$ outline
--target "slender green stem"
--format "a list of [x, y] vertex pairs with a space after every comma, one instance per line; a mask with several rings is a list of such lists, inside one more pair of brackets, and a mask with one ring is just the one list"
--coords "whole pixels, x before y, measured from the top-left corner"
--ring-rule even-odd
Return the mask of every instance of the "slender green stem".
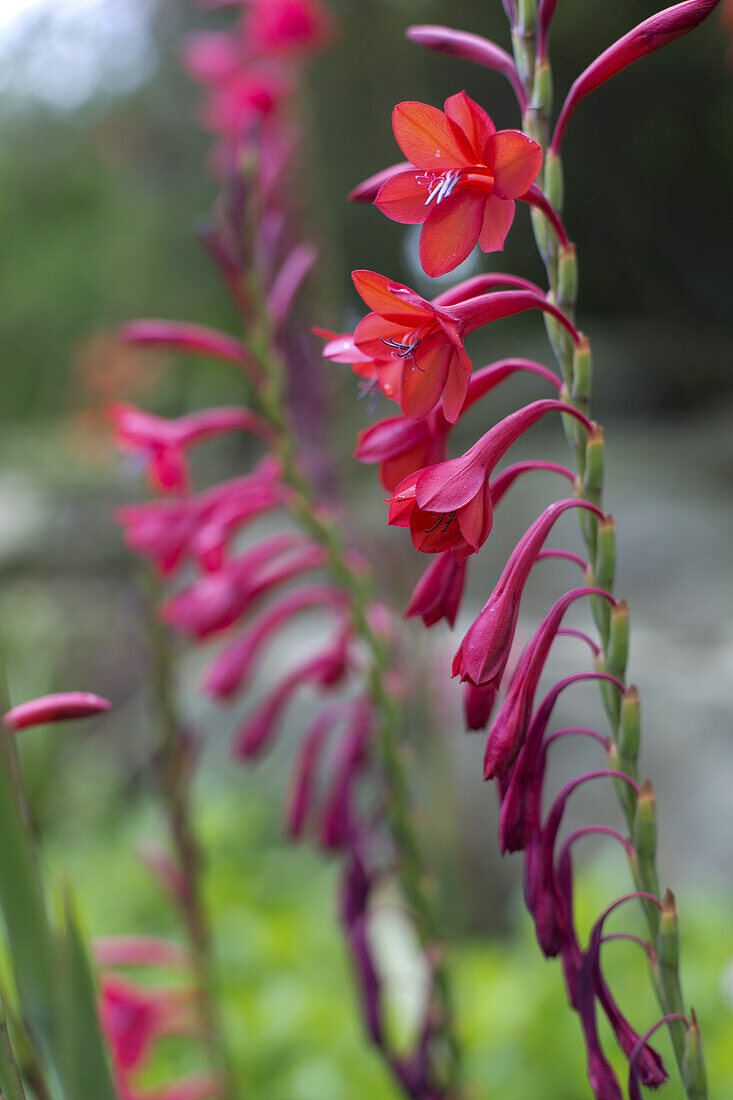
[[[521, 72], [534, 72], [533, 80], [525, 80], [529, 103], [524, 122], [525, 129], [544, 147], [545, 155], [543, 186], [548, 198], [559, 213], [562, 206], [562, 167], [559, 156], [547, 153], [552, 94], [552, 76], [548, 59], [535, 66], [526, 64], [526, 41], [521, 54], [514, 52]], [[617, 784], [620, 801], [630, 827], [634, 853], [631, 860], [632, 872], [638, 889], [660, 896], [656, 861], [656, 824], [652, 785], [645, 785], [639, 798], [630, 797], [626, 784]], [[537, 245], [546, 268], [551, 299], [573, 319], [577, 295], [577, 261], [574, 247], [562, 250], [540, 214], [533, 210], [532, 215]], [[637, 689], [629, 686], [620, 705], [616, 693], [601, 691], [614, 742], [608, 764], [635, 779], [639, 740], [639, 707]], [[576, 349], [565, 333], [550, 319], [547, 326], [551, 343], [564, 378], [566, 399], [590, 416], [592, 361], [589, 340]], [[676, 949], [672, 952], [663, 937], [657, 906], [645, 905], [644, 910], [652, 943], [666, 964], [651, 968], [655, 989], [664, 1015], [678, 1013], [683, 1005]], [[595, 607], [601, 645], [598, 667], [625, 681], [628, 646], [628, 608], [620, 602], [612, 614]], [[613, 591], [615, 560], [615, 534], [612, 521], [600, 525], [594, 517], [583, 517], [581, 528], [592, 567], [589, 582], [598, 584]], [[599, 428], [585, 445], [573, 427], [567, 430], [575, 456], [584, 498], [599, 505], [603, 490], [603, 435]], [[677, 1062], [689, 1097], [693, 1095], [683, 1068], [685, 1025], [681, 1019], [671, 1019], [668, 1026]], [[698, 1079], [696, 1098], [708, 1095], [700, 1092]]]
[[192, 778], [194, 771], [193, 747], [185, 736], [177, 714], [173, 678], [173, 657], [171, 643], [166, 627], [156, 618], [155, 609], [161, 602], [161, 587], [157, 578], [147, 569], [145, 576], [147, 623], [151, 661], [151, 681], [161, 735], [161, 796], [181, 878], [179, 902], [191, 954], [204, 1026], [204, 1038], [211, 1066], [224, 1078], [226, 1096], [236, 1100], [238, 1093], [221, 1022], [215, 983], [211, 931], [202, 893], [202, 856], [191, 816], [192, 798]]
[[249, 287], [253, 300], [260, 300], [259, 327], [244, 337], [253, 358], [259, 365], [267, 382], [253, 396], [259, 412], [271, 424], [275, 437], [274, 451], [280, 463], [282, 480], [293, 490], [292, 511], [312, 538], [326, 550], [328, 569], [347, 594], [352, 626], [368, 655], [367, 687], [378, 719], [376, 747], [387, 790], [385, 800], [388, 826], [397, 851], [399, 883], [414, 916], [422, 947], [430, 951], [433, 970], [433, 997], [432, 1014], [437, 1026], [436, 1037], [441, 1043], [441, 1087], [455, 1100], [459, 1097], [460, 1053], [455, 1033], [452, 1000], [447, 971], [440, 951], [435, 950], [439, 932], [433, 906], [425, 888], [422, 857], [411, 818], [409, 783], [400, 748], [403, 715], [400, 706], [384, 685], [394, 663], [391, 645], [376, 633], [369, 621], [368, 610], [373, 598], [371, 577], [353, 569], [342, 532], [334, 518], [323, 511], [314, 488], [299, 466], [285, 398], [286, 368], [267, 320], [267, 313], [256, 287]]
[[26, 1100], [26, 1095], [21, 1076], [15, 1057], [12, 1046], [2, 1003], [0, 1001], [0, 1086], [4, 1100]]

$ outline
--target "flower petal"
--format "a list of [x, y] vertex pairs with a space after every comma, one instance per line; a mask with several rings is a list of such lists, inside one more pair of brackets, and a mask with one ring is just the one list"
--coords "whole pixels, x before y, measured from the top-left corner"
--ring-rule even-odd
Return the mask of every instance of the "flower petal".
[[477, 163], [482, 163], [484, 152], [488, 138], [495, 133], [495, 126], [489, 115], [463, 91], [451, 97], [445, 101], [445, 112], [448, 118], [458, 126], [465, 135], [471, 146]]
[[469, 255], [477, 242], [482, 226], [485, 195], [468, 190], [458, 190], [430, 210], [422, 231], [420, 241], [420, 257], [423, 268], [428, 276], [437, 277], [453, 270]]
[[397, 222], [404, 224], [421, 224], [430, 212], [430, 207], [425, 205], [429, 190], [425, 182], [418, 182], [419, 178], [425, 179], [424, 174], [413, 172], [403, 172], [389, 178], [380, 188], [374, 203], [386, 216]]
[[446, 419], [452, 424], [457, 423], [466, 399], [471, 375], [471, 363], [463, 349], [455, 349], [449, 367], [448, 375], [443, 393], [442, 407]]
[[479, 493], [464, 507], [459, 510], [457, 517], [461, 533], [469, 545], [476, 551], [481, 547], [488, 537], [493, 523], [493, 514], [491, 496], [488, 481], [484, 485], [483, 491]]
[[352, 271], [352, 279], [358, 293], [369, 308], [386, 320], [396, 323], [405, 323], [410, 327], [414, 327], [427, 317], [432, 316], [434, 312], [430, 304], [405, 285], [395, 282], [380, 274], [366, 270]]
[[486, 470], [480, 454], [470, 451], [457, 458], [440, 463], [419, 472], [415, 485], [415, 498], [420, 508], [433, 512], [450, 512], [466, 506], [476, 496], [481, 494], [486, 480]]
[[414, 356], [415, 362], [405, 361], [402, 377], [401, 398], [401, 407], [405, 415], [417, 419], [427, 416], [440, 399], [446, 380], [452, 352], [451, 346], [442, 332], [436, 332], [423, 339]]
[[513, 221], [515, 210], [514, 200], [504, 199], [492, 194], [486, 201], [484, 208], [483, 223], [479, 238], [479, 244], [482, 251], [487, 252], [502, 250], [505, 240]]
[[526, 192], [538, 175], [542, 164], [542, 150], [538, 144], [519, 131], [513, 130], [498, 131], [487, 140], [485, 152], [485, 161], [494, 176], [494, 193], [501, 198], [510, 199], [519, 197]]
[[396, 105], [393, 111], [392, 120], [395, 137], [406, 158], [419, 169], [441, 171], [465, 166], [471, 163], [471, 151], [467, 141], [461, 138], [457, 130], [442, 111], [423, 103], [412, 101], [406, 101]]

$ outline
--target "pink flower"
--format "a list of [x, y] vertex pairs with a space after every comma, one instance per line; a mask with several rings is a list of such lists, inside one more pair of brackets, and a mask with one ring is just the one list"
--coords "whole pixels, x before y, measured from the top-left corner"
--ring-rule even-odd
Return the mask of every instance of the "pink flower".
[[215, 84], [231, 78], [241, 64], [241, 55], [235, 36], [229, 32], [200, 32], [189, 35], [183, 45], [183, 63], [187, 72], [195, 81], [205, 84]]
[[323, 548], [312, 543], [304, 536], [293, 534], [284, 534], [262, 540], [252, 548], [232, 559], [215, 572], [206, 574], [169, 599], [161, 608], [161, 617], [179, 630], [199, 640], [227, 628], [240, 618], [256, 599], [277, 586], [325, 563], [326, 554]]
[[339, 637], [335, 644], [295, 668], [285, 675], [277, 685], [248, 716], [235, 738], [233, 749], [235, 756], [241, 759], [251, 758], [259, 754], [271, 741], [287, 707], [298, 688], [309, 682], [324, 688], [328, 688], [339, 682], [347, 670], [349, 659], [348, 650], [343, 637]]
[[571, 591], [559, 599], [541, 624], [524, 652], [504, 701], [492, 725], [487, 742], [484, 764], [485, 779], [506, 776], [525, 740], [530, 722], [535, 693], [551, 646], [567, 609], [576, 600], [587, 595], [596, 595], [613, 603], [613, 598], [601, 589], [586, 587]]
[[484, 252], [501, 250], [514, 217], [515, 201], [526, 193], [540, 171], [543, 156], [539, 145], [517, 130], [497, 131], [490, 117], [463, 92], [445, 100], [445, 113], [421, 102], [398, 103], [393, 112], [393, 127], [397, 141], [414, 170], [394, 175], [383, 183], [375, 203], [392, 220], [409, 224], [424, 224], [420, 240], [420, 257], [425, 272], [432, 277], [445, 274], [460, 264], [478, 243]]
[[243, 408], [212, 408], [173, 419], [169, 419], [153, 415], [128, 404], [111, 405], [109, 412], [116, 425], [116, 442], [123, 450], [140, 455], [145, 463], [152, 486], [159, 491], [183, 494], [190, 490], [190, 480], [185, 452], [189, 448], [209, 438], [230, 430], [240, 429], [248, 431], [265, 440], [271, 436], [268, 427], [258, 416]]
[[530, 573], [545, 541], [558, 518], [571, 508], [583, 508], [602, 518], [603, 514], [599, 508], [583, 500], [567, 499], [555, 503], [547, 508], [517, 543], [492, 594], [465, 636], [454, 658], [452, 674], [477, 685], [493, 684], [497, 689], [506, 666], [514, 637], [522, 594]]
[[195, 1033], [200, 1026], [196, 1016], [191, 1010], [192, 994], [186, 990], [152, 989], [105, 975], [100, 982], [100, 1011], [103, 1028], [112, 1052], [114, 1062], [121, 1070], [126, 1071], [138, 1066], [148, 1057], [155, 1042], [166, 1035]]
[[466, 572], [466, 563], [457, 561], [453, 553], [445, 551], [438, 555], [417, 584], [404, 617], [422, 616], [426, 628], [432, 626], [444, 617], [452, 628], [454, 624], [465, 584]]
[[[685, 0], [648, 18], [616, 42], [591, 63], [575, 81], [564, 102], [551, 142], [551, 150], [556, 153], [560, 148], [567, 124], [579, 103], [591, 92], [638, 59], [659, 49], [678, 37], [691, 31], [707, 18], [719, 4], [720, 0]], [[554, 6], [550, 5], [550, 16]]]
[[346, 599], [343, 590], [329, 585], [308, 585], [295, 589], [267, 608], [245, 631], [219, 653], [206, 672], [203, 689], [220, 699], [229, 699], [248, 684], [254, 669], [255, 662], [269, 638], [302, 611], [312, 608], [343, 609]]
[[95, 694], [80, 692], [68, 692], [43, 696], [11, 708], [2, 718], [6, 729], [12, 732], [38, 725], [93, 716], [110, 710], [112, 705], [109, 701]]
[[389, 523], [395, 526], [409, 527], [412, 540], [417, 549], [427, 553], [437, 553], [450, 548], [459, 561], [477, 551], [487, 539], [493, 524], [493, 510], [489, 478], [498, 462], [523, 433], [550, 411], [561, 411], [576, 418], [589, 430], [590, 422], [573, 407], [552, 399], [545, 399], [531, 404], [504, 418], [490, 430], [462, 456], [418, 471], [399, 484], [390, 500]]
[[254, 378], [258, 377], [258, 370], [253, 363], [244, 344], [229, 334], [203, 326], [182, 322], [154, 319], [142, 319], [127, 324], [120, 329], [120, 337], [124, 342], [138, 346], [205, 355], [231, 363], [246, 371]]
[[316, 0], [252, 0], [242, 30], [246, 48], [269, 55], [277, 54], [312, 53], [326, 46], [334, 33], [334, 21], [328, 10]]

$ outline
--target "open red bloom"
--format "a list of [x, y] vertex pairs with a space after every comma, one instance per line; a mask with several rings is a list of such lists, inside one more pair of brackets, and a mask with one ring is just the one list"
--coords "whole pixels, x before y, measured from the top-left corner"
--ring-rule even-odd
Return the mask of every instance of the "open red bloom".
[[424, 224], [420, 240], [420, 258], [425, 272], [433, 278], [451, 271], [467, 257], [477, 243], [485, 253], [502, 249], [515, 214], [514, 200], [523, 196], [534, 182], [542, 165], [542, 151], [538, 144], [517, 130], [497, 131], [487, 113], [463, 92], [446, 99], [444, 112], [423, 103], [409, 101], [398, 104], [393, 111], [393, 128], [398, 144], [415, 170], [401, 172], [384, 181], [374, 202], [389, 218], [404, 224]]

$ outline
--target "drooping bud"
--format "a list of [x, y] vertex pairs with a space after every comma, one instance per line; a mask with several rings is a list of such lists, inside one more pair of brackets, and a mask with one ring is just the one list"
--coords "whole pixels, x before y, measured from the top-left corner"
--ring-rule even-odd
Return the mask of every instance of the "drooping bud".
[[479, 64], [506, 77], [514, 90], [522, 112], [526, 106], [527, 98], [515, 64], [511, 56], [494, 42], [475, 34], [434, 25], [416, 25], [408, 28], [406, 35], [410, 41], [427, 48]]
[[104, 698], [90, 693], [78, 692], [68, 692], [44, 696], [19, 705], [7, 711], [2, 720], [7, 730], [13, 732], [34, 726], [93, 716], [111, 710], [112, 704]]
[[655, 51], [698, 26], [717, 6], [720, 0], [686, 0], [656, 14], [644, 21], [602, 53], [576, 80], [572, 86], [560, 113], [550, 147], [555, 154], [559, 151], [568, 122], [579, 104], [585, 97], [609, 79], [640, 58]]
[[414, 590], [411, 600], [405, 613], [405, 618], [421, 616], [426, 627], [430, 627], [443, 618], [453, 627], [460, 603], [465, 583], [467, 562], [457, 562], [450, 550], [440, 553], [422, 576]]

